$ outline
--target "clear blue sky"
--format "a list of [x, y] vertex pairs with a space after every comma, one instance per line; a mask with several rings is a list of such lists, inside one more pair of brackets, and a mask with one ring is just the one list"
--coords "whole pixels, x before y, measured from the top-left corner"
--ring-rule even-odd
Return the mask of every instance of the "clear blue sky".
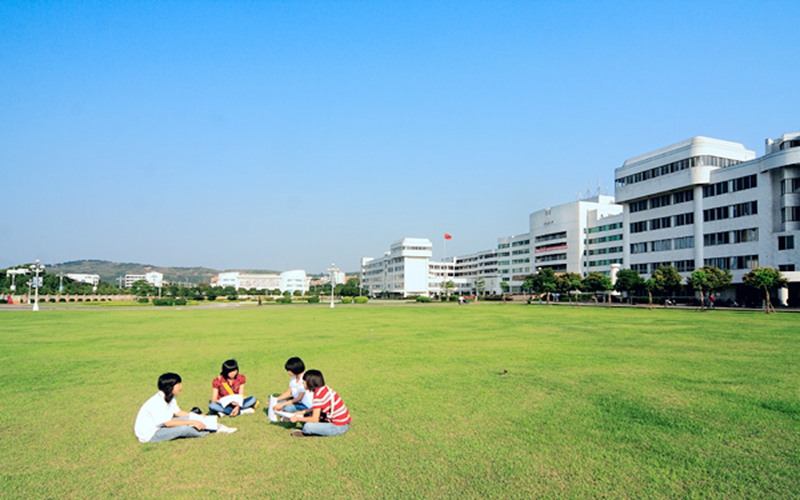
[[440, 258], [443, 232], [451, 233], [447, 255], [464, 254], [495, 247], [497, 237], [527, 232], [529, 212], [575, 200], [576, 194], [601, 182], [613, 195], [613, 171], [628, 158], [699, 134], [739, 142], [763, 155], [764, 139], [800, 129], [799, 2], [548, 2], [266, 2], [0, 2], [0, 268], [39, 259], [48, 264], [88, 258], [169, 266], [322, 271], [332, 262], [344, 270], [356, 270], [361, 256], [379, 256], [401, 237], [430, 237]]

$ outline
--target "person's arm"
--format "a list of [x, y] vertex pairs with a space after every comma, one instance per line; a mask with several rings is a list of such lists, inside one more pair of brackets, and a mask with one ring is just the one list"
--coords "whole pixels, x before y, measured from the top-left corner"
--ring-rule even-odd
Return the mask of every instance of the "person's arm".
[[211, 401], [214, 402], [219, 402], [219, 389], [217, 388], [213, 388], [212, 391]]
[[309, 416], [308, 411], [303, 411], [295, 413], [290, 419], [292, 423], [299, 422], [303, 422], [316, 423], [320, 421], [321, 412], [321, 408], [314, 407], [311, 411]]
[[[166, 427], [172, 427], [189, 425], [194, 426], [198, 430], [205, 430], [205, 425], [203, 422], [195, 420], [173, 419], [168, 421], [163, 424]], [[178, 413], [184, 413], [188, 414], [188, 412], [178, 412], [175, 416], [184, 416]]]
[[245, 384], [242, 384], [239, 389], [239, 395], [241, 395], [243, 401], [246, 398], [245, 393]]
[[290, 388], [276, 398], [279, 401], [283, 399], [287, 399], [288, 400], [278, 403], [274, 406], [274, 410], [281, 411], [286, 405], [291, 404], [295, 402], [291, 397], [291, 388]]

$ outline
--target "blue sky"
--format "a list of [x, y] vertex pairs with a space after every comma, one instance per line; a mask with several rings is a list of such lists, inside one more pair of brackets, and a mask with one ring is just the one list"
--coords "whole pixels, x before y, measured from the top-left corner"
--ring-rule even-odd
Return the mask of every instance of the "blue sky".
[[0, 201], [0, 268], [39, 259], [46, 263], [95, 259], [169, 266], [322, 271], [332, 263], [345, 270], [356, 270], [361, 256], [379, 256], [402, 237], [430, 237], [440, 258], [443, 232], [448, 232], [447, 255], [465, 254], [494, 247], [498, 237], [526, 232], [529, 212], [576, 200], [576, 194], [600, 183], [613, 195], [613, 172], [625, 159], [699, 134], [740, 142], [761, 156], [765, 139], [800, 130], [800, 66], [797, 62], [799, 2], [254, 2], [5, 2], [0, 3]]

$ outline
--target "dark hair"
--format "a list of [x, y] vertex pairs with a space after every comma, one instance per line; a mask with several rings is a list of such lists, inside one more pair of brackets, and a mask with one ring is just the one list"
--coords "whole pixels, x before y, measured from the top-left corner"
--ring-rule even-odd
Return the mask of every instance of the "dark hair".
[[291, 357], [285, 364], [285, 370], [289, 371], [295, 375], [299, 375], [305, 371], [305, 365], [303, 361], [298, 357]]
[[175, 373], [168, 372], [161, 375], [158, 379], [158, 389], [165, 394], [165, 402], [170, 403], [174, 397], [173, 390], [174, 386], [182, 382], [181, 376]]
[[321, 387], [325, 386], [325, 381], [322, 373], [318, 370], [311, 369], [305, 372], [303, 379], [306, 383], [307, 389], [312, 392]]
[[237, 361], [235, 359], [231, 359], [226, 361], [222, 364], [221, 373], [222, 376], [227, 379], [230, 373], [234, 371], [238, 371], [239, 369]]

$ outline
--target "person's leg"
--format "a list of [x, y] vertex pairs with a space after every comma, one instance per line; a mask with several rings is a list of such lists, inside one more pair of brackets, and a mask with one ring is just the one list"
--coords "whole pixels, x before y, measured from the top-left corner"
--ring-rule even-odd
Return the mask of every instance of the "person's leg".
[[148, 442], [153, 443], [162, 442], [182, 438], [186, 438], [203, 437], [209, 433], [206, 431], [198, 431], [194, 426], [188, 425], [172, 427], [162, 427], [158, 429], [153, 437]]
[[282, 411], [289, 412], [293, 413], [296, 412], [307, 410], [307, 407], [301, 403], [297, 403], [293, 404], [289, 404], [284, 407]]
[[246, 409], [255, 406], [257, 399], [255, 396], [251, 396], [244, 399], [242, 404], [241, 409]]
[[218, 413], [222, 413], [226, 415], [230, 415], [233, 408], [232, 406], [224, 407], [218, 402], [211, 402], [209, 405], [209, 410], [213, 413], [217, 414]]
[[335, 436], [343, 434], [349, 429], [349, 424], [340, 426], [327, 422], [323, 423], [306, 423], [301, 431], [306, 435], [327, 436]]

